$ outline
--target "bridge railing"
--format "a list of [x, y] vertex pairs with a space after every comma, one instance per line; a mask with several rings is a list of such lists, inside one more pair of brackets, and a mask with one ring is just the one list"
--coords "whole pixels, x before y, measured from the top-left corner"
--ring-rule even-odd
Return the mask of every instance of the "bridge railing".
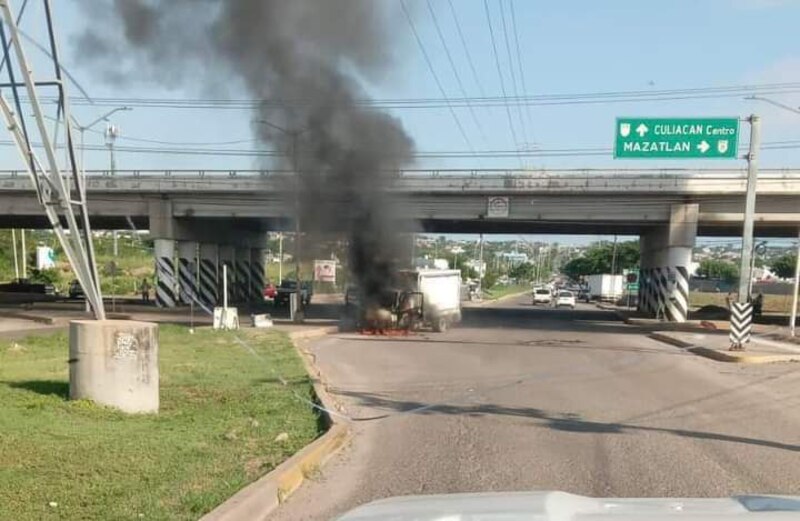
[[[493, 179], [502, 178], [518, 179], [523, 178], [579, 177], [634, 177], [689, 178], [713, 178], [738, 179], [746, 176], [746, 169], [692, 169], [672, 168], [650, 169], [585, 169], [407, 169], [395, 171], [394, 175], [400, 178], [422, 179], [431, 178], [489, 178]], [[90, 170], [86, 172], [88, 177], [147, 178], [184, 178], [200, 179], [208, 177], [216, 179], [233, 178], [269, 178], [291, 175], [293, 171], [266, 169], [257, 170], [237, 169], [231, 170], [165, 169], [135, 169], [133, 170], [118, 170], [112, 174], [111, 170]], [[796, 179], [800, 177], [800, 169], [786, 168], [782, 169], [761, 169], [759, 177]], [[27, 177], [27, 172], [18, 170], [0, 170], [0, 179], [7, 178]]]

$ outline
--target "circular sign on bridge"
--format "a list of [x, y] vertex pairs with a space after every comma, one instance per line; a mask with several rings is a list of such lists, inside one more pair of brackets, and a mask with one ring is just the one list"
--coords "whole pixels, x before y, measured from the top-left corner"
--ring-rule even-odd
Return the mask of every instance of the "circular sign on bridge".
[[509, 215], [509, 198], [507, 197], [494, 196], [488, 198], [487, 207], [487, 218], [507, 218]]

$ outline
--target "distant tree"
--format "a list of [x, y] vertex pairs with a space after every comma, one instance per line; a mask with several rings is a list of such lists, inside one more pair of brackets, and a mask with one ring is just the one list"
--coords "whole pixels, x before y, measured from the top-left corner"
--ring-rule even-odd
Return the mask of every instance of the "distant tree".
[[528, 281], [533, 279], [535, 272], [535, 268], [533, 264], [525, 262], [517, 265], [513, 267], [509, 270], [509, 277], [514, 278], [518, 280], [524, 281]]
[[593, 261], [586, 257], [577, 257], [567, 262], [565, 266], [562, 268], [562, 272], [570, 278], [576, 280], [583, 276], [588, 275], [593, 273]]
[[496, 283], [499, 276], [498, 273], [492, 270], [487, 270], [483, 277], [482, 284], [483, 289], [489, 289], [493, 287]]
[[793, 278], [797, 259], [796, 254], [786, 253], [788, 254], [783, 255], [772, 261], [771, 266], [773, 272], [780, 278]]
[[478, 274], [476, 270], [470, 266], [466, 266], [467, 259], [459, 258], [454, 265], [454, 269], [458, 269], [461, 271], [461, 275], [462, 279], [478, 279]]
[[573, 279], [577, 279], [581, 276], [596, 274], [611, 273], [613, 267], [617, 274], [622, 273], [623, 270], [635, 268], [639, 263], [639, 241], [625, 241], [617, 244], [615, 253], [613, 244], [606, 242], [593, 245], [587, 249], [582, 257], [572, 259], [562, 268], [562, 272]]
[[717, 280], [722, 280], [726, 282], [733, 282], [739, 279], [739, 270], [735, 263], [722, 260], [710, 259], [705, 259], [700, 262], [697, 273], [700, 277]]

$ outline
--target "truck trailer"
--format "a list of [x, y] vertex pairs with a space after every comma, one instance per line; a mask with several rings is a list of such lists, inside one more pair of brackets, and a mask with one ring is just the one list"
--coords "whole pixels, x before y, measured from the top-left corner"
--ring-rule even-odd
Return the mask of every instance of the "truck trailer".
[[624, 275], [598, 274], [596, 275], [589, 275], [587, 279], [590, 299], [609, 302], [614, 302], [623, 296]]

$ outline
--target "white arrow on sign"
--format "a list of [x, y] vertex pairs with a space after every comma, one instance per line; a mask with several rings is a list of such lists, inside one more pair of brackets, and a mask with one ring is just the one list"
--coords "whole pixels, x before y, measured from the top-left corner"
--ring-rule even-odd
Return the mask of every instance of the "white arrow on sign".
[[640, 135], [638, 136], [642, 137], [648, 132], [649, 128], [643, 123], [642, 123], [636, 128], [636, 132]]
[[702, 153], [706, 153], [710, 148], [710, 145], [704, 140], [697, 145], [698, 150]]

